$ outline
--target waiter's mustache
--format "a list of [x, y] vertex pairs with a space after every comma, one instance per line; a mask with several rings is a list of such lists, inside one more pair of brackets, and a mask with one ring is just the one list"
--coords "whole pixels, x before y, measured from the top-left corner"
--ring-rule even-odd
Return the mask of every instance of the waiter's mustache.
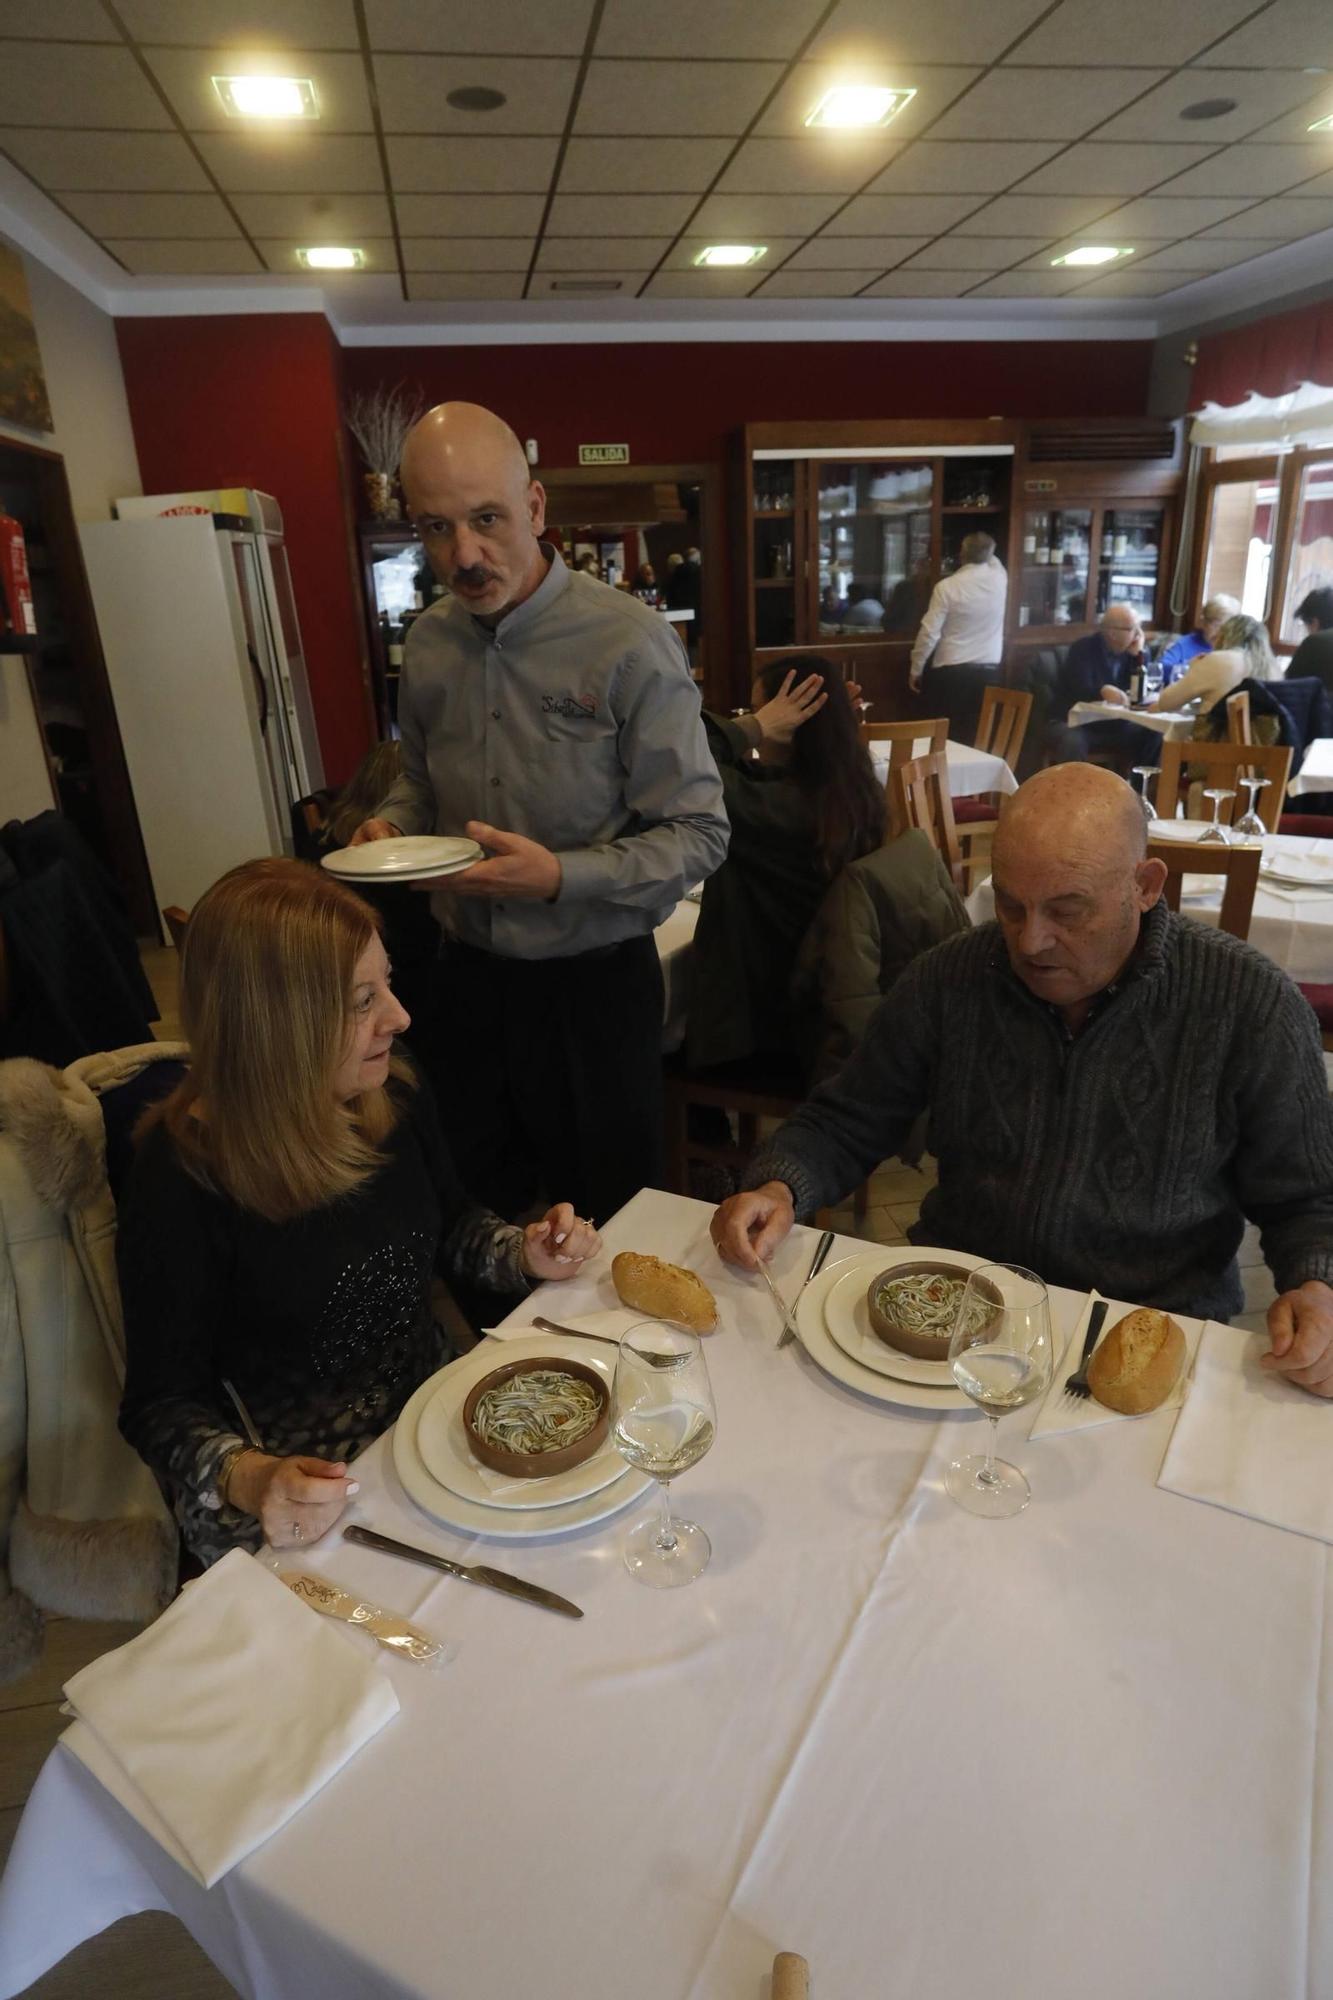
[[466, 568], [456, 569], [451, 578], [453, 585], [476, 589], [486, 582], [498, 580], [495, 574], [483, 565], [475, 565]]

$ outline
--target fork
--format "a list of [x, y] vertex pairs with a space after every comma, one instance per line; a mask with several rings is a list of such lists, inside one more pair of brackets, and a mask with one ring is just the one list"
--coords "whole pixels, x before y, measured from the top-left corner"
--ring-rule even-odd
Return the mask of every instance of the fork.
[[1087, 1378], [1088, 1365], [1096, 1345], [1108, 1308], [1107, 1300], [1097, 1299], [1092, 1303], [1079, 1369], [1066, 1380], [1063, 1395], [1078, 1400], [1087, 1399], [1091, 1394]]

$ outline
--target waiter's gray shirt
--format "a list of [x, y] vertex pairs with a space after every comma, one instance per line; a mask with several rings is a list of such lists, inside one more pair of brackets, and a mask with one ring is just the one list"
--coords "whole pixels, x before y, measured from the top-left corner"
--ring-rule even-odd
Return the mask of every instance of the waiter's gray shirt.
[[537, 840], [560, 855], [563, 882], [556, 901], [466, 898], [435, 891], [434, 910], [447, 934], [497, 955], [530, 958], [566, 956], [649, 933], [666, 918], [686, 888], [711, 875], [725, 856], [729, 831], [717, 769], [706, 744], [700, 700], [683, 651], [667, 622], [640, 601], [566, 567], [558, 552], [543, 544], [551, 568], [536, 591], [491, 628], [474, 618], [457, 598], [443, 598], [415, 621], [408, 638], [399, 700], [403, 774], [377, 810], [407, 833], [460, 834], [471, 819]]

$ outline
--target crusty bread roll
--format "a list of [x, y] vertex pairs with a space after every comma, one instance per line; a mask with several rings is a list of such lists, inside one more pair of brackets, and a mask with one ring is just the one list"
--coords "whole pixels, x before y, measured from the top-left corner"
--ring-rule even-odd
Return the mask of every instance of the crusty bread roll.
[[1185, 1360], [1186, 1350], [1182, 1329], [1166, 1312], [1142, 1307], [1129, 1313], [1113, 1326], [1094, 1353], [1086, 1374], [1094, 1398], [1108, 1409], [1127, 1415], [1143, 1414], [1159, 1407], [1175, 1387]]
[[692, 1271], [665, 1262], [650, 1254], [623, 1252], [612, 1260], [612, 1277], [622, 1304], [655, 1317], [676, 1321], [701, 1334], [713, 1331], [717, 1323], [717, 1305], [711, 1292]]

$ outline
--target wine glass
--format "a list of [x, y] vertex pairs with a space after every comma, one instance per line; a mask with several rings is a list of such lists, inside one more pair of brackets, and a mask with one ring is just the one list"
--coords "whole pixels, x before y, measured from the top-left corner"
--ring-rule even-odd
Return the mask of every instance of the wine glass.
[[1241, 776], [1238, 782], [1246, 787], [1248, 794], [1245, 813], [1233, 824], [1233, 836], [1238, 840], [1263, 840], [1268, 830], [1255, 809], [1255, 794], [1270, 783], [1269, 779], [1262, 776]]
[[1045, 1393], [1052, 1378], [1053, 1358], [1048, 1298], [1045, 1285], [1035, 1274], [1015, 1265], [991, 1264], [970, 1273], [950, 1346], [950, 1363], [957, 1385], [984, 1411], [990, 1424], [986, 1452], [953, 1460], [945, 1477], [946, 1490], [965, 1510], [995, 1519], [1012, 1516], [1026, 1507], [1032, 1493], [1026, 1476], [1016, 1467], [995, 1459], [994, 1448], [999, 1415], [1034, 1401]]
[[715, 1403], [699, 1336], [680, 1325], [649, 1319], [629, 1329], [620, 1342], [614, 1385], [613, 1442], [630, 1465], [649, 1474], [660, 1483], [660, 1512], [631, 1530], [624, 1547], [625, 1565], [639, 1582], [663, 1589], [690, 1583], [704, 1570], [712, 1554], [709, 1539], [699, 1526], [672, 1517], [668, 1494], [670, 1479], [696, 1463], [712, 1445], [715, 1433]]
[[1139, 791], [1144, 817], [1150, 826], [1157, 816], [1149, 800], [1149, 780], [1160, 773], [1160, 767], [1154, 766], [1137, 765], [1132, 768], [1133, 774], [1141, 780]]
[[1220, 808], [1223, 801], [1236, 798], [1235, 790], [1219, 787], [1204, 787], [1203, 796], [1213, 801], [1213, 820], [1199, 836], [1200, 843], [1232, 844], [1226, 828], [1220, 823]]

